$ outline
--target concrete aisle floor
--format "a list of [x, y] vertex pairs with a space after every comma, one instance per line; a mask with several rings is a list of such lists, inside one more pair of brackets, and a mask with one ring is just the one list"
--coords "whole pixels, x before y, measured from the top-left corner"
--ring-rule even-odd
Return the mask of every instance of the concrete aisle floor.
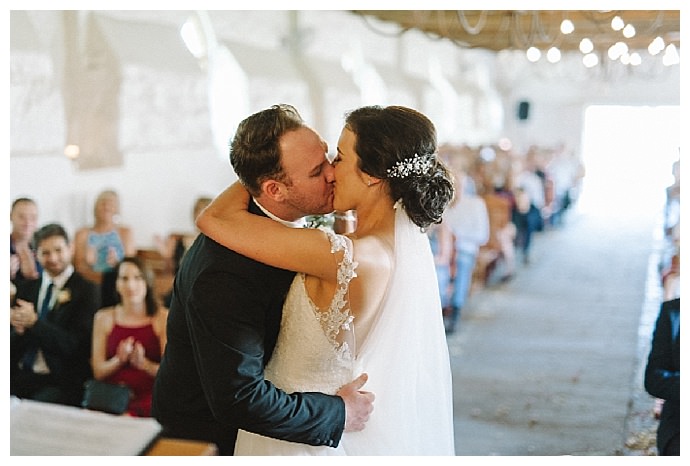
[[659, 241], [654, 239], [655, 222], [612, 221], [571, 211], [562, 227], [541, 232], [534, 239], [531, 264], [519, 265], [515, 279], [505, 284], [493, 283], [472, 295], [462, 314], [459, 331], [448, 337], [453, 372], [456, 454], [469, 456], [636, 455], [653, 455], [656, 424], [651, 413], [654, 401], [642, 388], [642, 374], [660, 298], [660, 289], [655, 276]]

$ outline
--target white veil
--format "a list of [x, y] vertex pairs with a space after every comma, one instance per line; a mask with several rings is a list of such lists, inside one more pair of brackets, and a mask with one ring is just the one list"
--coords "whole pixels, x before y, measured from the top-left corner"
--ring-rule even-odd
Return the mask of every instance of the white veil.
[[369, 381], [362, 389], [375, 392], [374, 410], [364, 431], [345, 434], [343, 445], [348, 455], [454, 455], [453, 410], [451, 370], [433, 259], [428, 238], [408, 217], [401, 205], [397, 202], [395, 221], [395, 264], [388, 291], [377, 322], [373, 326], [367, 339], [359, 349], [357, 361], [360, 370], [369, 373]]

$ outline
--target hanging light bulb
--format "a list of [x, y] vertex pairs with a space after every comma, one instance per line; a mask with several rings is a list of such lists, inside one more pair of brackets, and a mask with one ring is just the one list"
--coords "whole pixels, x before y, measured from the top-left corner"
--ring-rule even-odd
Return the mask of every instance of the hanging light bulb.
[[663, 40], [660, 36], [658, 36], [649, 44], [648, 49], [649, 53], [654, 56], [661, 52], [664, 48], [665, 44]]
[[547, 52], [547, 60], [552, 63], [555, 63], [561, 60], [561, 53], [559, 49], [556, 47], [551, 47]]
[[566, 35], [572, 33], [574, 30], [574, 25], [572, 21], [568, 19], [564, 19], [561, 24], [560, 27], [561, 32]]
[[588, 38], [583, 38], [580, 42], [579, 46], [579, 50], [584, 54], [589, 54], [587, 53], [593, 52], [592, 51], [594, 47], [593, 42]]
[[612, 19], [611, 24], [611, 26], [614, 31], [618, 31], [624, 28], [624, 24], [623, 20], [618, 16], [616, 16]]
[[586, 53], [588, 54], [584, 55], [582, 60], [585, 67], [590, 68], [591, 68], [597, 65], [599, 60], [597, 54], [593, 53]]
[[679, 63], [680, 59], [677, 50], [676, 46], [673, 44], [669, 44], [666, 48], [663, 57], [663, 64], [666, 66], [670, 66]]
[[630, 64], [634, 66], [638, 66], [640, 65], [642, 60], [640, 55], [638, 52], [634, 52], [630, 54]]
[[620, 58], [624, 54], [628, 52], [628, 47], [625, 43], [621, 42], [617, 42], [608, 49], [608, 55], [611, 60], [616, 60]]
[[632, 24], [627, 24], [623, 29], [623, 33], [624, 37], [629, 38], [635, 37], [636, 31]]
[[541, 51], [537, 48], [533, 46], [526, 51], [526, 55], [527, 59], [531, 62], [536, 62], [540, 59], [541, 55]]
[[68, 158], [72, 160], [76, 160], [79, 157], [80, 153], [80, 149], [78, 145], [70, 144], [69, 144], [65, 146], [64, 151], [64, 155]]

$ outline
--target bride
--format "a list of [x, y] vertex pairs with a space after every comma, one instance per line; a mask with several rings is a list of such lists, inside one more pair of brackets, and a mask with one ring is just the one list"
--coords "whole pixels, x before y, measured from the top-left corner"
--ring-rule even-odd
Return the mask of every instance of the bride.
[[[247, 212], [249, 193], [237, 182], [220, 194], [197, 219], [197, 226], [210, 238], [246, 256], [274, 266], [298, 272], [284, 304], [281, 329], [273, 355], [265, 369], [265, 377], [287, 393], [317, 391], [334, 394], [338, 388], [365, 371], [368, 375], [367, 389], [376, 395], [375, 407], [364, 431], [344, 434], [338, 448], [318, 447], [274, 439], [240, 430], [235, 455], [454, 455], [451, 371], [432, 254], [424, 228], [439, 221], [455, 190], [448, 170], [436, 155], [436, 132], [432, 122], [416, 110], [398, 106], [384, 107], [372, 106], [357, 109], [347, 114], [334, 161], [335, 181], [334, 208], [339, 211], [357, 210], [357, 228], [351, 235], [337, 235], [327, 229], [294, 229]], [[291, 189], [288, 181], [280, 189]]]

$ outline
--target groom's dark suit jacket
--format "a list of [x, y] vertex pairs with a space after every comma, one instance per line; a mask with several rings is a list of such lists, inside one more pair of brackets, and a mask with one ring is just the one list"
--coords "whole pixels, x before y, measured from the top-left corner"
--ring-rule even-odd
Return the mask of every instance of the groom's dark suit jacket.
[[[164, 436], [210, 441], [218, 445], [220, 454], [232, 454], [238, 428], [277, 438], [314, 445], [338, 446], [346, 418], [342, 398], [318, 393], [285, 393], [263, 378], [263, 370], [273, 351], [279, 330], [284, 300], [295, 274], [259, 263], [226, 248], [201, 234], [186, 253], [175, 279], [167, 326], [167, 344], [156, 380], [153, 395], [153, 415], [163, 427]], [[264, 215], [252, 201], [249, 210], [255, 214]]]

